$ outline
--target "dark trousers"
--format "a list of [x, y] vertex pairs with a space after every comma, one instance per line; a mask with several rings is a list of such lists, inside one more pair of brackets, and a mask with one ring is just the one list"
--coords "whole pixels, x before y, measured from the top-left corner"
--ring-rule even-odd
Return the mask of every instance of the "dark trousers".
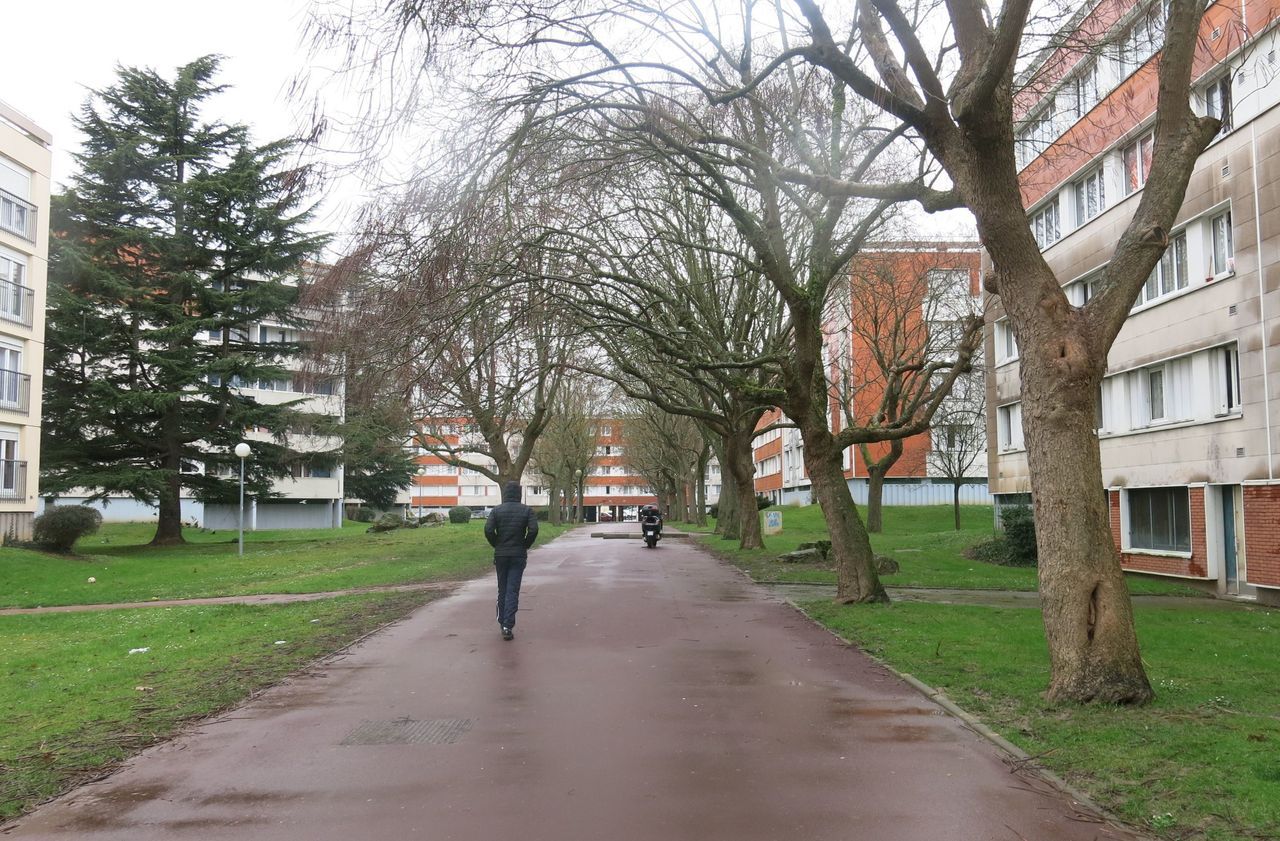
[[508, 559], [498, 558], [494, 561], [497, 574], [498, 589], [497, 602], [497, 620], [502, 627], [513, 628], [518, 607], [520, 588], [527, 561], [526, 559]]

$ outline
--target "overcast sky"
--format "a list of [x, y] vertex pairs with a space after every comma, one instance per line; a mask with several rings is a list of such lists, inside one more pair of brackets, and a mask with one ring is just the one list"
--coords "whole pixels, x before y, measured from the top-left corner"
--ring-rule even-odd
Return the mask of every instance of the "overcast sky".
[[[259, 142], [291, 135], [305, 128], [308, 103], [287, 100], [288, 83], [305, 68], [335, 63], [317, 59], [302, 39], [311, 0], [79, 0], [23, 0], [5, 3], [2, 19], [7, 33], [3, 51], [7, 72], [0, 76], [0, 97], [54, 134], [53, 180], [63, 184], [75, 166], [71, 156], [82, 141], [70, 118], [79, 110], [91, 90], [112, 84], [117, 65], [152, 67], [171, 79], [177, 67], [210, 52], [225, 56], [219, 79], [233, 88], [209, 102], [205, 115], [247, 124]], [[354, 175], [328, 183], [316, 227], [341, 231], [345, 217], [365, 200], [365, 185]], [[921, 221], [925, 234], [952, 237], [972, 226], [967, 213], [952, 212]], [[326, 93], [329, 108], [347, 99], [331, 82]]]
[[[170, 79], [177, 67], [205, 54], [216, 53], [226, 56], [219, 79], [233, 88], [210, 101], [206, 114], [249, 125], [256, 140], [265, 141], [295, 133], [306, 108], [285, 98], [286, 89], [292, 77], [313, 60], [301, 37], [310, 0], [221, 0], [215, 3], [186, 0], [38, 0], [5, 4], [2, 18], [7, 32], [4, 47], [6, 73], [0, 76], [0, 97], [52, 133], [54, 145], [53, 181], [62, 184], [75, 166], [71, 156], [82, 140], [70, 117], [86, 100], [89, 89], [106, 87], [113, 82], [117, 65], [152, 67]], [[347, 181], [326, 202], [326, 217], [333, 221], [343, 208], [359, 200], [360, 185]]]

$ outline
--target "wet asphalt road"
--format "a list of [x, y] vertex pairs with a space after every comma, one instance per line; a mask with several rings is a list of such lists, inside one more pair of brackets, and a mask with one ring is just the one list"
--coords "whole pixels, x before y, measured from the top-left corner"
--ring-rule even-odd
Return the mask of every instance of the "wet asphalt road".
[[585, 528], [536, 550], [530, 559], [514, 643], [501, 641], [494, 618], [492, 578], [467, 585], [307, 676], [299, 677], [176, 740], [146, 752], [106, 781], [83, 787], [27, 817], [5, 837], [39, 839], [430, 839], [434, 841], [708, 841], [818, 841], [1089, 841], [1130, 837], [1090, 818], [1034, 776], [1011, 772], [997, 750], [898, 680], [706, 554], [673, 539], [650, 552], [640, 541], [593, 539]]

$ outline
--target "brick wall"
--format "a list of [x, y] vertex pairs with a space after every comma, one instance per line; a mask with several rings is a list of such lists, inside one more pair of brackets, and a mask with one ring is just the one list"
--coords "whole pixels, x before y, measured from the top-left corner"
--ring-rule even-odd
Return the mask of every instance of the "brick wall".
[[[1138, 572], [1207, 578], [1207, 540], [1206, 536], [1204, 487], [1189, 488], [1191, 558], [1163, 556], [1121, 551], [1121, 564], [1124, 569]], [[1119, 552], [1123, 544], [1121, 530], [1120, 497], [1121, 491], [1113, 490], [1108, 493], [1111, 512], [1111, 530], [1115, 546]]]
[[1275, 587], [1280, 586], [1280, 485], [1245, 485], [1243, 489], [1246, 572], [1247, 583]]

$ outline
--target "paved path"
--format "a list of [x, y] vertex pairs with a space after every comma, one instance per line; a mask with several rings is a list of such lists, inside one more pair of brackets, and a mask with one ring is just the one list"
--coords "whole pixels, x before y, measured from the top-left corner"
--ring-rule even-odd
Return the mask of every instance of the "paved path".
[[459, 586], [458, 582], [434, 582], [410, 584], [376, 586], [310, 593], [277, 593], [181, 599], [155, 599], [139, 602], [64, 605], [28, 608], [0, 608], [0, 616], [84, 612], [103, 610], [113, 610], [210, 605], [241, 604], [258, 605], [314, 601], [343, 596], [384, 592], [449, 591]]
[[581, 530], [535, 551], [514, 642], [502, 642], [493, 619], [491, 580], [472, 582], [312, 673], [288, 682], [187, 735], [146, 752], [108, 780], [79, 789], [25, 818], [9, 837], [27, 839], [231, 839], [499, 841], [782, 841], [1093, 841], [1128, 837], [1091, 819], [1035, 777], [1011, 771], [995, 749], [863, 655], [847, 647], [726, 566], [678, 540], [651, 551], [634, 541], [594, 539]]

